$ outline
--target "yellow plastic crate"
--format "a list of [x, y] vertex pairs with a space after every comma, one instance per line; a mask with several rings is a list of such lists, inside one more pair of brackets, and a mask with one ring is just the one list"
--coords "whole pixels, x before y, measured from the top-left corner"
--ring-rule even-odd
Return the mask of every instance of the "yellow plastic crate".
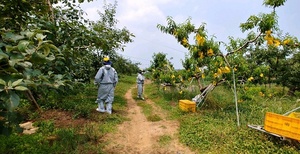
[[292, 112], [292, 113], [288, 115], [289, 117], [300, 118], [300, 113], [296, 112]]
[[264, 129], [269, 132], [280, 135], [281, 136], [293, 139], [298, 140], [300, 141], [300, 118], [296, 118], [294, 113], [289, 115], [290, 116], [285, 116], [278, 114], [270, 112], [267, 112], [265, 118], [264, 125]]
[[179, 100], [179, 108], [184, 111], [188, 111], [195, 112], [196, 110], [196, 103], [192, 101], [188, 100]]

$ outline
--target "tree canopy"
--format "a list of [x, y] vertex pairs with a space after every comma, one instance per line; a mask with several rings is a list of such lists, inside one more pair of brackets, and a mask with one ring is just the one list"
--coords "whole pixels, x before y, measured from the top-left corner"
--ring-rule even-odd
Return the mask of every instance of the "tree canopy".
[[[84, 18], [84, 11], [79, 7], [78, 3], [89, 2], [93, 0], [80, 0], [76, 1], [60, 0], [44, 0], [40, 1], [28, 0], [4, 0], [0, 2], [0, 35], [0, 103], [3, 108], [12, 111], [19, 103], [21, 98], [26, 98], [36, 104], [36, 100], [41, 97], [52, 89], [61, 90], [71, 90], [75, 81], [88, 81], [93, 78], [97, 70], [100, 66], [103, 56], [109, 56], [116, 61], [114, 64], [121, 73], [132, 73], [138, 69], [138, 63], [135, 64], [128, 60], [118, 55], [117, 51], [124, 50], [125, 44], [132, 42], [134, 35], [125, 28], [120, 29], [116, 28], [117, 20], [115, 16], [117, 4], [105, 4], [102, 10], [98, 12], [99, 16], [99, 20], [95, 21], [90, 21]], [[126, 65], [119, 64], [124, 62]]]
[[[192, 24], [192, 19], [188, 18], [184, 23], [176, 23], [171, 16], [167, 18], [167, 25], [158, 24], [157, 28], [164, 33], [174, 36], [181, 45], [189, 50], [183, 62], [183, 66], [185, 71], [183, 74], [173, 77], [172, 81], [182, 78], [182, 76], [187, 76], [186, 79], [196, 78], [199, 82], [199, 87], [202, 87], [199, 78], [205, 78], [216, 84], [221, 80], [225, 79], [230, 81], [234, 78], [231, 75], [233, 71], [236, 76], [254, 84], [267, 84], [276, 83], [288, 87], [292, 90], [299, 89], [298, 81], [295, 81], [296, 77], [287, 72], [300, 72], [291, 65], [297, 66], [298, 64], [294, 60], [299, 52], [299, 46], [298, 39], [289, 34], [283, 35], [277, 23], [278, 19], [276, 12], [276, 8], [283, 7], [286, 0], [266, 0], [262, 3], [267, 7], [270, 7], [274, 9], [269, 13], [260, 13], [257, 15], [250, 16], [245, 22], [240, 24], [240, 28], [242, 32], [247, 32], [248, 34], [246, 38], [234, 38], [230, 35], [228, 45], [223, 42], [215, 41], [215, 37], [209, 37], [205, 22], [198, 26]], [[221, 45], [224, 45], [226, 51], [221, 51]], [[166, 74], [161, 74], [164, 79]], [[168, 76], [171, 78], [172, 74]]]

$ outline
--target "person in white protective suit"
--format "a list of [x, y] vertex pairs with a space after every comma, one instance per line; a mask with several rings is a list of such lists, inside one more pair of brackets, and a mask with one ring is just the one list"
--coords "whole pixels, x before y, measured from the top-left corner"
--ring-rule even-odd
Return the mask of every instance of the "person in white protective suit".
[[144, 82], [145, 78], [143, 74], [144, 74], [144, 71], [143, 70], [139, 70], [137, 78], [137, 91], [138, 95], [137, 97], [143, 100], [144, 100], [143, 94], [144, 90]]
[[96, 103], [98, 103], [98, 107], [96, 110], [99, 112], [106, 112], [110, 114], [112, 113], [112, 106], [114, 99], [114, 93], [115, 87], [118, 82], [118, 76], [116, 70], [110, 65], [112, 64], [108, 57], [105, 57], [104, 60], [103, 65], [98, 71], [95, 77], [95, 84], [98, 85], [98, 91]]

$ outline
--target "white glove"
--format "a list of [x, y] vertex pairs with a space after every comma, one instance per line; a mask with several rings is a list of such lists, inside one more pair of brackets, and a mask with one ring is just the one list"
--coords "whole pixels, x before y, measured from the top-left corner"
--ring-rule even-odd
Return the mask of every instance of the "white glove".
[[94, 85], [97, 86], [99, 85], [99, 82], [98, 84], [95, 80], [94, 83]]

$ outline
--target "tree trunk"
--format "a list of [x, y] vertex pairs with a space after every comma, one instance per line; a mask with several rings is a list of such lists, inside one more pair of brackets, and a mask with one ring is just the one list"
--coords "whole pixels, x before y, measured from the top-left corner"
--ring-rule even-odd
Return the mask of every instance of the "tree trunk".
[[293, 96], [295, 96], [295, 92], [298, 90], [300, 90], [300, 88], [298, 87], [290, 87], [288, 91], [288, 95]]
[[33, 96], [31, 91], [29, 89], [26, 94], [27, 94], [27, 96], [33, 105], [37, 108], [40, 113], [41, 113], [41, 110], [34, 97]]
[[197, 77], [198, 84], [200, 91], [202, 89], [201, 80], [200, 82], [200, 77]]
[[48, 4], [49, 11], [50, 17], [50, 21], [52, 21], [53, 23], [54, 19], [54, 15], [52, 5], [50, 1], [51, 0], [46, 0], [46, 4]]

